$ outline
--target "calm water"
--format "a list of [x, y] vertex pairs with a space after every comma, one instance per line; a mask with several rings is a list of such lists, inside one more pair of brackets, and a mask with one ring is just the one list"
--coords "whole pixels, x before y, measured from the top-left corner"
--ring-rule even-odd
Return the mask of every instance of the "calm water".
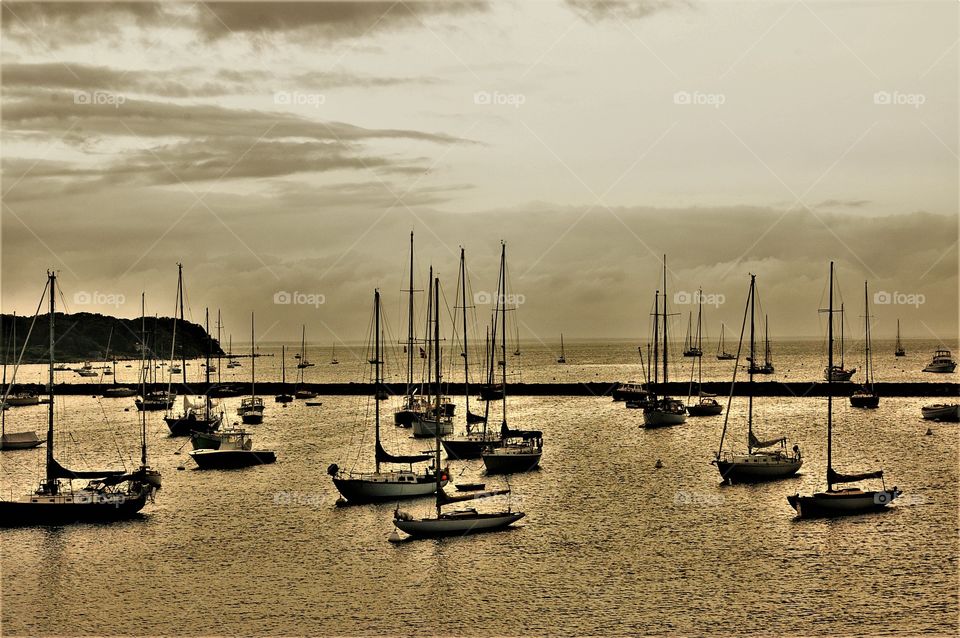
[[[508, 367], [513, 381], [532, 382], [643, 381], [643, 373], [637, 348], [639, 341], [565, 342], [567, 365], [556, 364], [560, 351], [559, 342], [532, 342], [520, 344], [521, 356], [508, 353]], [[921, 372], [937, 347], [947, 347], [960, 356], [957, 341], [917, 340], [904, 341], [907, 357], [894, 357], [894, 340], [874, 340], [875, 380], [880, 381], [953, 381], [958, 375], [940, 375]], [[788, 340], [772, 344], [775, 374], [758, 378], [763, 381], [821, 381], [827, 361], [824, 344], [817, 340]], [[329, 365], [334, 352], [330, 345], [308, 347], [307, 358], [316, 365], [303, 371], [305, 381], [314, 383], [359, 381], [369, 376], [368, 355], [365, 344], [337, 344], [335, 353], [340, 365]], [[281, 343], [259, 345], [256, 366], [257, 381], [280, 381], [282, 376]], [[716, 343], [705, 342], [702, 363], [704, 381], [730, 381], [734, 362], [715, 360]], [[384, 356], [386, 381], [405, 381], [406, 354], [388, 338], [391, 344]], [[230, 369], [223, 360], [211, 380], [226, 383], [250, 383], [250, 359], [241, 359], [242, 367]], [[694, 359], [681, 357], [682, 341], [670, 345], [671, 381], [689, 380]], [[445, 346], [444, 377], [452, 381], [463, 380], [463, 371], [459, 345]], [[44, 365], [24, 365], [18, 374], [18, 381], [46, 384], [47, 369]], [[863, 345], [852, 340], [847, 346], [845, 366], [863, 370]], [[138, 362], [117, 362], [117, 382], [137, 383]], [[477, 348], [471, 343], [471, 380], [476, 383], [482, 377], [483, 343]], [[286, 378], [291, 383], [297, 379], [295, 352], [299, 352], [299, 343], [286, 345]], [[84, 378], [71, 371], [57, 372], [57, 382], [78, 383], [99, 383], [99, 378]], [[203, 360], [188, 361], [187, 381], [204, 381]], [[234, 353], [249, 353], [249, 344], [234, 343]], [[418, 380], [427, 360], [416, 358], [415, 369]], [[167, 380], [166, 368], [156, 368], [157, 381]], [[727, 340], [727, 350], [736, 354], [736, 341]], [[758, 358], [762, 358], [762, 344], [758, 344]], [[737, 379], [745, 379], [742, 371]], [[859, 372], [853, 380], [860, 381]]]
[[[881, 468], [906, 494], [888, 513], [832, 521], [796, 521], [784, 496], [823, 487], [825, 399], [766, 398], [756, 402], [759, 435], [787, 434], [801, 445], [806, 462], [800, 478], [766, 485], [722, 487], [710, 461], [718, 441], [723, 417], [694, 420], [674, 429], [641, 430], [642, 415], [608, 399], [520, 397], [511, 401], [511, 425], [545, 430], [543, 470], [510, 479], [517, 501], [528, 516], [510, 532], [438, 541], [388, 543], [393, 506], [335, 507], [337, 494], [325, 470], [329, 463], [372, 467], [372, 426], [364, 420], [371, 406], [364, 397], [323, 397], [323, 407], [269, 405], [264, 425], [255, 426], [256, 446], [277, 449], [276, 465], [232, 472], [198, 472], [187, 455], [174, 454], [187, 440], [169, 438], [159, 413], [149, 414], [151, 461], [163, 471], [164, 487], [139, 520], [112, 525], [2, 531], [2, 618], [4, 634], [248, 634], [432, 634], [830, 634], [955, 633], [958, 615], [958, 426], [935, 423], [930, 437], [918, 413], [925, 399], [883, 399], [879, 410], [861, 413], [838, 401], [835, 444], [839, 467], [852, 470]], [[117, 466], [117, 446], [128, 457], [137, 457], [137, 415], [130, 399], [101, 400], [80, 396], [58, 399], [58, 455], [68, 466]], [[3, 453], [0, 492], [5, 498], [31, 488], [41, 471], [42, 450]], [[595, 368], [603, 379], [618, 379], [625, 364], [607, 361], [581, 344], [568, 344], [567, 357], [576, 364], [524, 369], [531, 380]], [[8, 411], [12, 428], [43, 427], [44, 406]], [[385, 447], [412, 452], [429, 446], [388, 424]], [[478, 462], [452, 464], [454, 477], [501, 486], [502, 479], [486, 479]], [[736, 401], [731, 419], [732, 436], [742, 442], [744, 401]], [[318, 352], [310, 375], [322, 381], [332, 367]], [[902, 368], [916, 368], [929, 353], [912, 353]], [[404, 508], [426, 514], [432, 502], [423, 499]], [[791, 369], [785, 346], [777, 367]], [[232, 418], [239, 398], [224, 402]]]

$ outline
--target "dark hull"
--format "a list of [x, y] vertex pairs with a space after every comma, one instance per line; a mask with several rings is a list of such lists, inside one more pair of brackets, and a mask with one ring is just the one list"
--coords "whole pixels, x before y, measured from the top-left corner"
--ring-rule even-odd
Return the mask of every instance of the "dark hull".
[[723, 407], [720, 405], [710, 405], [694, 404], [696, 405], [687, 406], [687, 413], [691, 416], [714, 416], [722, 414]]
[[445, 438], [441, 440], [444, 449], [448, 457], [455, 460], [462, 459], [477, 459], [481, 458], [483, 449], [500, 447], [502, 441], [498, 438], [493, 440]]
[[787, 497], [787, 501], [796, 512], [799, 518], [825, 518], [873, 513], [886, 510], [888, 505], [900, 494], [895, 489], [887, 491], [870, 491], [847, 495], [840, 493], [820, 493], [809, 496], [792, 495]]
[[202, 432], [209, 432], [213, 431], [218, 427], [219, 423], [215, 420], [199, 419], [188, 419], [172, 417], [165, 417], [164, 420], [168, 427], [172, 436], [189, 436], [193, 431]]
[[139, 411], [164, 411], [170, 409], [173, 405], [173, 401], [157, 401], [149, 400], [145, 402], [138, 399], [134, 402]]
[[407, 428], [412, 427], [413, 422], [419, 415], [418, 413], [410, 410], [402, 410], [395, 413], [394, 416], [395, 425]]
[[259, 413], [253, 413], [251, 414], [245, 414], [241, 416], [241, 420], [243, 424], [252, 425], [258, 425], [262, 423], [263, 419], [263, 415]]
[[288, 403], [293, 402], [294, 398], [292, 395], [283, 394], [275, 396], [275, 402], [280, 403]]
[[534, 453], [536, 454], [513, 455], [482, 455], [487, 474], [504, 474], [519, 473], [533, 470], [539, 467], [542, 453]]
[[500, 400], [504, 398], [503, 388], [497, 387], [481, 386], [479, 389], [479, 396], [481, 400], [488, 401]]
[[271, 464], [276, 461], [275, 452], [266, 450], [216, 450], [216, 451], [200, 454], [190, 454], [200, 469], [236, 469], [258, 465]]
[[850, 402], [852, 407], [863, 408], [877, 408], [879, 404], [879, 395], [850, 395]]
[[714, 462], [718, 469], [723, 479], [732, 483], [757, 483], [780, 480], [795, 476], [802, 465], [801, 461], [790, 464], [779, 464], [771, 466], [765, 465], [760, 465], [753, 467], [748, 464], [739, 464], [721, 460]]
[[0, 527], [13, 527], [37, 525], [65, 525], [79, 523], [103, 523], [132, 518], [144, 507], [147, 497], [145, 493], [138, 497], [129, 499], [122, 505], [92, 503], [72, 504], [29, 503], [0, 501]]

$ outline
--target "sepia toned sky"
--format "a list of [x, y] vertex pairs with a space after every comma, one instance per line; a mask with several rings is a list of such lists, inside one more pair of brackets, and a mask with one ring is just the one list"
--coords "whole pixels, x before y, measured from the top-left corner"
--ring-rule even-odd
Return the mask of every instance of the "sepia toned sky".
[[954, 2], [517, 1], [496, 2], [263, 2], [103, 3], [2, 2], [2, 311], [34, 312], [48, 266], [59, 270], [68, 310], [138, 316], [140, 291], [146, 289], [149, 313], [173, 313], [177, 261], [184, 264], [191, 318], [201, 321], [204, 307], [222, 310], [227, 331], [245, 336], [249, 311], [256, 311], [262, 340], [298, 339], [301, 322], [318, 342], [363, 338], [374, 286], [382, 288], [395, 332], [402, 331], [401, 300], [410, 230], [416, 233], [419, 288], [432, 262], [452, 300], [460, 245], [465, 247], [474, 292], [494, 290], [501, 239], [507, 242], [511, 287], [523, 302], [518, 314], [525, 339], [644, 336], [663, 253], [668, 255], [670, 301], [675, 312], [686, 313], [691, 291], [713, 295], [706, 311], [710, 334], [739, 323], [750, 272], [755, 273], [772, 332], [784, 336], [818, 336], [828, 262], [835, 259], [845, 301], [861, 315], [863, 280], [876, 292], [874, 337], [891, 337], [899, 316], [905, 336], [953, 340], [958, 330], [958, 5]]

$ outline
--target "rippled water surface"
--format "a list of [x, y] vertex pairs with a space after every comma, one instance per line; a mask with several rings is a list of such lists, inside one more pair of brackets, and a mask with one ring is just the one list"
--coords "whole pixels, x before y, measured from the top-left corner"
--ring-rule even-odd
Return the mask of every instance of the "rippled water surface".
[[[393, 506], [335, 507], [337, 494], [325, 470], [330, 462], [364, 469], [373, 466], [369, 400], [362, 397], [323, 397], [323, 407], [269, 405], [264, 425], [255, 426], [256, 446], [277, 449], [276, 465], [232, 472], [199, 472], [186, 454], [175, 454], [186, 440], [167, 437], [160, 413], [149, 414], [151, 461], [163, 471], [164, 487], [139, 520], [112, 525], [2, 531], [2, 617], [4, 634], [406, 634], [792, 634], [822, 635], [955, 633], [958, 615], [958, 427], [954, 424], [927, 424], [919, 419], [920, 398], [883, 399], [878, 410], [863, 413], [837, 401], [835, 451], [840, 469], [885, 469], [887, 486], [899, 485], [905, 496], [887, 513], [829, 521], [796, 521], [784, 497], [823, 488], [825, 399], [763, 398], [756, 403], [760, 437], [784, 433], [800, 444], [806, 461], [800, 478], [758, 486], [722, 486], [710, 461], [719, 440], [723, 417], [696, 419], [673, 429], [643, 431], [641, 414], [604, 398], [511, 398], [511, 426], [543, 429], [546, 447], [541, 471], [511, 477], [516, 503], [528, 515], [510, 532], [436, 541], [388, 543]], [[137, 456], [137, 415], [128, 399], [101, 400], [82, 396], [58, 399], [58, 457], [73, 467], [117, 466], [119, 448], [127, 459]], [[5, 499], [31, 488], [41, 471], [42, 450], [3, 453], [0, 492]], [[388, 413], [384, 440], [388, 450], [416, 451], [430, 446], [393, 427]], [[43, 428], [44, 406], [8, 411], [8, 426]], [[453, 477], [501, 486], [504, 480], [482, 477], [482, 463], [452, 463]], [[744, 400], [735, 400], [730, 425], [732, 441], [744, 441]], [[428, 512], [430, 499], [403, 506], [416, 513]], [[231, 418], [239, 398], [225, 401]]]

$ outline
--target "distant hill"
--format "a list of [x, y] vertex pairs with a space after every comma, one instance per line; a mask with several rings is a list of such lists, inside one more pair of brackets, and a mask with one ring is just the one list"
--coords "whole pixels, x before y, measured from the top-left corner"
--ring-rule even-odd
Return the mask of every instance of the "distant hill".
[[[69, 314], [55, 313], [55, 358], [57, 362], [96, 361], [106, 359], [108, 344], [111, 359], [140, 359], [141, 319], [123, 319], [99, 314], [83, 313]], [[182, 355], [187, 359], [204, 357], [209, 349], [213, 357], [224, 354], [217, 340], [210, 338], [202, 326], [184, 321], [177, 321], [176, 328], [177, 359]], [[170, 358], [174, 319], [147, 317], [145, 321], [146, 345], [155, 358]], [[16, 316], [16, 345], [9, 354], [13, 315], [1, 314], [0, 319], [0, 360], [14, 363], [35, 318]], [[24, 357], [23, 363], [39, 363], [49, 361], [48, 314], [37, 316]]]

